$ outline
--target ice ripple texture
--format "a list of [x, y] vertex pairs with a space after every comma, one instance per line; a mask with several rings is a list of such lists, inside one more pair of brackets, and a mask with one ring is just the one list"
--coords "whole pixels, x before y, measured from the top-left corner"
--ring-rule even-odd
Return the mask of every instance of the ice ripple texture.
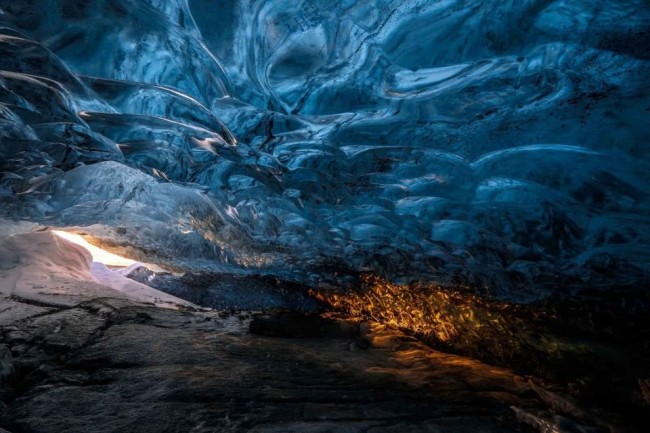
[[647, 284], [650, 267], [650, 24], [650, 5], [643, 0], [446, 0], [304, 1], [263, 0], [40, 0], [32, 2], [0, 1], [0, 197], [3, 215], [59, 226], [85, 227], [88, 232], [136, 247], [180, 268], [272, 275], [313, 285], [340, 285], [357, 272], [371, 272], [395, 280], [418, 279], [464, 285], [494, 297], [522, 301], [584, 287]]

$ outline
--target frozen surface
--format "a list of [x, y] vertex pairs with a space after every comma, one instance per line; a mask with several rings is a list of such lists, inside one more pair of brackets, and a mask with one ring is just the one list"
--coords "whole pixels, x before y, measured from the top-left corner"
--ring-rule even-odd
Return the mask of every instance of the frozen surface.
[[250, 0], [42, 0], [34, 2], [0, 1], [0, 207], [5, 217], [63, 227], [82, 227], [95, 236], [138, 248], [162, 262], [186, 269], [269, 275], [315, 285], [346, 283], [346, 276], [365, 270], [396, 280], [423, 279], [466, 285], [491, 296], [526, 301], [560, 290], [648, 283], [650, 267], [650, 97], [650, 7], [647, 1], [478, 0], [272, 1]]
[[[42, 307], [64, 307], [75, 306], [83, 302], [100, 298], [115, 298], [154, 304], [161, 307], [172, 308], [194, 306], [190, 303], [127, 278], [109, 268], [101, 262], [93, 262], [93, 256], [84, 248], [49, 231], [20, 232], [7, 236], [0, 235], [0, 298], [3, 298], [2, 321], [11, 319], [15, 320], [50, 310]], [[19, 300], [20, 304], [11, 301], [11, 299]]]

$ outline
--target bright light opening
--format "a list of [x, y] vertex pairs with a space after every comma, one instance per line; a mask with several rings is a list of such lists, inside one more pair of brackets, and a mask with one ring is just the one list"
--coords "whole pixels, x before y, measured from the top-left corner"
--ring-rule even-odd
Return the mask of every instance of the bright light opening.
[[81, 246], [88, 250], [91, 254], [94, 262], [99, 262], [105, 264], [106, 266], [121, 267], [126, 267], [139, 262], [114, 254], [92, 245], [85, 240], [82, 236], [75, 234], [56, 230], [52, 230], [53, 233], [58, 236], [71, 242]]

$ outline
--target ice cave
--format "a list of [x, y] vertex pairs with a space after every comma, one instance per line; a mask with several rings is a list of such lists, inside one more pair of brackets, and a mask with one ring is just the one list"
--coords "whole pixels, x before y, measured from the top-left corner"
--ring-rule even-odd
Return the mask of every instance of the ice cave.
[[650, 1], [635, 0], [0, 0], [0, 433], [248, 432], [389, 433], [644, 433], [650, 431]]

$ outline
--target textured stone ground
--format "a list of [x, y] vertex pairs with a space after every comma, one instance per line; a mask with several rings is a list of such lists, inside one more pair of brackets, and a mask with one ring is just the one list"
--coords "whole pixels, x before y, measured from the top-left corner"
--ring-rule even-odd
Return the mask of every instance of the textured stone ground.
[[345, 324], [343, 332], [327, 332], [307, 338], [279, 338], [249, 334], [250, 314], [226, 315], [213, 312], [183, 312], [136, 304], [122, 299], [105, 298], [87, 301], [75, 307], [37, 307], [4, 299], [1, 307], [24, 308], [23, 319], [2, 321], [2, 405], [0, 426], [11, 432], [401, 432], [502, 432], [529, 431], [527, 426], [517, 422], [517, 413], [510, 406], [533, 413], [545, 406], [526, 381], [506, 370], [493, 368], [468, 359], [431, 351], [410, 337], [375, 324]]
[[[550, 385], [465, 357], [441, 353], [401, 331], [363, 317], [306, 314], [293, 311], [262, 313], [205, 311], [191, 303], [119, 276], [101, 280], [94, 274], [89, 253], [44, 231], [10, 236], [0, 243], [0, 433], [189, 432], [371, 432], [543, 432], [573, 433], [626, 432], [619, 426], [629, 424], [636, 433], [644, 423], [642, 407], [629, 412], [634, 417], [611, 416], [598, 408], [602, 398], [594, 400], [590, 411], [558, 394], [569, 395], [567, 386]], [[649, 402], [647, 375], [626, 357], [627, 364], [609, 363], [615, 357], [601, 356], [593, 359], [598, 368], [612, 366], [609, 382], [598, 379], [598, 384], [616, 384], [624, 365], [630, 365], [638, 400]], [[479, 350], [511, 337], [505, 332], [470, 343]], [[635, 321], [611, 330], [614, 336], [640, 327]], [[566, 365], [559, 366], [574, 379], [582, 377]], [[619, 358], [623, 355], [607, 344], [596, 354], [613, 350]], [[607, 387], [612, 396], [628, 386]], [[641, 341], [644, 334], [639, 332], [630, 342]], [[599, 318], [588, 308], [590, 322]], [[578, 329], [581, 321], [567, 322]], [[235, 280], [225, 283], [236, 288]], [[601, 386], [583, 388], [603, 390]], [[568, 318], [572, 310], [561, 314]]]

